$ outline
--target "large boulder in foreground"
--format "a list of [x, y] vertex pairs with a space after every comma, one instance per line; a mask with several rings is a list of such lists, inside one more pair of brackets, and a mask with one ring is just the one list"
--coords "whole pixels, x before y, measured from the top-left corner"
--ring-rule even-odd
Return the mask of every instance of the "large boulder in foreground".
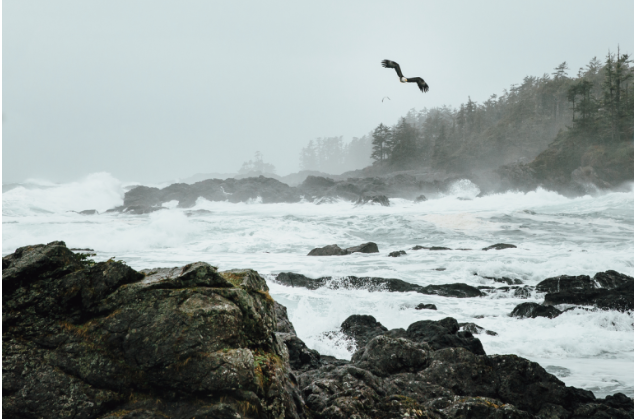
[[3, 413], [8, 417], [24, 418], [171, 417], [177, 418], [242, 417], [247, 405], [250, 415], [261, 417], [305, 417], [305, 410], [296, 385], [289, 375], [288, 351], [276, 335], [276, 312], [264, 279], [252, 270], [220, 272], [206, 263], [196, 263], [177, 268], [136, 271], [120, 262], [91, 263], [81, 259], [60, 241], [47, 244], [23, 247], [3, 259]]
[[591, 392], [569, 387], [535, 363], [513, 355], [488, 356], [475, 349], [475, 339], [452, 318], [414, 323], [407, 329], [388, 330], [370, 316], [356, 316], [342, 325], [359, 344], [351, 362], [320, 355], [297, 337], [284, 307], [271, 300], [264, 279], [253, 270], [220, 271], [202, 261], [176, 268], [151, 269], [138, 272], [118, 261], [94, 263], [68, 250], [62, 241], [22, 248], [3, 258], [3, 416], [15, 418], [83, 418], [87, 419], [230, 418], [286, 419], [297, 418], [492, 418], [633, 418], [633, 400], [620, 393], [597, 400]]

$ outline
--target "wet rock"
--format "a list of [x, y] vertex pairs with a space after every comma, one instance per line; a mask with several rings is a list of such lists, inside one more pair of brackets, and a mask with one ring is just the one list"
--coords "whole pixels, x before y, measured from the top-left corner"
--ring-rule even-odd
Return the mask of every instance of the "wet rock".
[[432, 349], [425, 343], [414, 342], [410, 340], [402, 338], [393, 338], [381, 335], [373, 338], [362, 348], [355, 353], [352, 358], [352, 363], [359, 367], [367, 370], [380, 377], [405, 372], [415, 373], [427, 367], [428, 363], [428, 354]]
[[514, 297], [525, 299], [529, 298], [531, 296], [532, 288], [533, 287], [527, 286], [523, 286], [525, 287], [515, 289], [513, 293]]
[[276, 319], [276, 331], [280, 333], [288, 333], [296, 336], [296, 332], [292, 324], [288, 318], [287, 309], [284, 305], [274, 302], [274, 307]]
[[359, 253], [378, 253], [379, 251], [377, 244], [372, 242], [368, 242], [363, 244], [345, 249], [346, 253], [346, 254]]
[[603, 399], [598, 399], [597, 402], [613, 408], [623, 410], [627, 412], [633, 417], [634, 405], [633, 400], [622, 393], [617, 393], [613, 395], [608, 395]]
[[345, 335], [354, 340], [358, 348], [363, 347], [374, 337], [383, 334], [389, 330], [380, 323], [371, 315], [350, 315], [341, 325], [341, 332]]
[[432, 349], [437, 350], [452, 347], [459, 347], [464, 348], [476, 354], [485, 354], [480, 340], [476, 338], [468, 331], [459, 331], [460, 328], [457, 321], [453, 318], [449, 317], [438, 321], [428, 320], [419, 321], [411, 324], [406, 331], [408, 338], [417, 342], [426, 342]]
[[336, 244], [328, 245], [324, 247], [320, 248], [316, 248], [312, 250], [308, 253], [308, 256], [330, 256], [345, 255], [347, 254], [344, 249], [342, 249]]
[[634, 292], [633, 279], [616, 288], [610, 289], [599, 288], [601, 289], [588, 289], [565, 291], [545, 294], [544, 306], [552, 306], [562, 304], [572, 304], [586, 306], [594, 306], [601, 309], [623, 311], [633, 311], [634, 307], [634, 303], [633, 298]]
[[481, 250], [485, 250], [485, 251], [494, 249], [495, 250], [500, 250], [510, 248], [517, 248], [517, 246], [511, 244], [499, 243], [484, 248]]
[[542, 305], [532, 302], [525, 302], [527, 303], [522, 303], [516, 306], [512, 312], [510, 316], [521, 318], [531, 318], [542, 317], [555, 318], [563, 312], [554, 307]]
[[450, 248], [438, 246], [427, 247], [425, 246], [417, 245], [410, 249], [413, 250], [423, 250], [421, 249], [437, 251], [438, 250], [453, 250]]
[[402, 250], [398, 250], [400, 251], [394, 251], [389, 253], [388, 256], [391, 257], [399, 257], [407, 254], [406, 253], [406, 252]]
[[553, 293], [561, 291], [565, 291], [587, 289], [592, 289], [596, 288], [596, 284], [589, 276], [585, 275], [575, 276], [561, 275], [559, 276], [545, 279], [536, 285], [536, 291], [538, 292]]
[[315, 350], [309, 349], [303, 341], [294, 334], [286, 333], [277, 333], [286, 346], [288, 351], [290, 367], [294, 370], [304, 370], [317, 368], [321, 366], [320, 354]]
[[316, 289], [325, 286], [335, 289], [343, 288], [348, 289], [367, 289], [371, 291], [406, 292], [416, 292], [428, 295], [437, 295], [446, 297], [463, 298], [479, 297], [484, 295], [479, 289], [463, 283], [432, 285], [424, 287], [393, 278], [363, 277], [347, 276], [336, 281], [331, 277], [325, 277], [314, 279], [302, 275], [288, 272], [277, 274], [276, 281], [284, 285], [291, 286], [297, 286], [312, 289]]
[[316, 289], [323, 286], [329, 286], [329, 288], [338, 289], [342, 288], [347, 289], [367, 289], [371, 291], [381, 290], [391, 292], [408, 292], [412, 291], [417, 292], [422, 288], [417, 285], [408, 283], [399, 279], [370, 277], [358, 277], [352, 276], [344, 277], [336, 281], [331, 277], [325, 277], [313, 279], [300, 274], [290, 273], [281, 273], [276, 277], [276, 281], [284, 285], [291, 286], [298, 286], [310, 289]]
[[432, 304], [427, 304], [421, 303], [414, 308], [417, 310], [427, 309], [432, 310], [437, 310], [437, 309], [436, 305]]
[[356, 205], [377, 204], [381, 205], [382, 206], [390, 206], [390, 202], [388, 198], [384, 195], [376, 195], [372, 196], [362, 195], [364, 196], [360, 196], [358, 200], [356, 201]]
[[603, 288], [606, 289], [615, 289], [633, 281], [632, 277], [610, 270], [609, 271], [596, 273], [592, 280], [588, 275], [575, 276], [561, 275], [556, 277], [548, 278], [540, 282], [536, 287], [536, 291], [540, 292], [551, 293], [570, 291], [587, 290]]
[[129, 214], [138, 215], [148, 214], [157, 211], [167, 209], [167, 208], [160, 206], [135, 205], [123, 205], [110, 209], [106, 211], [108, 213], [113, 212], [117, 212]]
[[326, 279], [324, 278], [313, 279], [300, 274], [289, 272], [282, 272], [276, 276], [276, 281], [282, 284], [287, 286], [308, 288], [309, 289], [316, 289], [321, 287], [326, 284]]
[[250, 269], [220, 272], [202, 261], [177, 268], [162, 268], [137, 272], [120, 262], [110, 261], [88, 265], [59, 241], [48, 245], [26, 246], [3, 258], [3, 412], [6, 417], [149, 418], [306, 418], [466, 418], [509, 418], [554, 417], [632, 417], [632, 399], [620, 394], [597, 400], [590, 392], [567, 386], [535, 363], [512, 355], [486, 356], [465, 323], [461, 328], [454, 318], [413, 323], [408, 329], [387, 330], [371, 316], [352, 316], [342, 324], [342, 330], [359, 346], [351, 362], [317, 354], [296, 336], [285, 309], [270, 298], [265, 280]]
[[348, 255], [354, 253], [377, 253], [379, 252], [378, 248], [376, 244], [372, 242], [368, 242], [357, 246], [350, 247], [345, 249], [341, 249], [337, 244], [329, 245], [322, 248], [316, 248], [312, 250], [308, 253], [308, 256], [327, 256]]
[[[225, 412], [235, 417], [248, 402], [255, 411], [286, 417], [304, 417], [303, 402], [297, 386], [291, 378], [288, 351], [276, 336], [276, 312], [264, 279], [252, 270], [217, 271], [213, 266], [200, 262], [181, 267], [149, 270], [140, 273], [114, 260], [87, 265], [61, 241], [46, 245], [26, 246], [3, 258], [3, 413], [8, 417], [106, 417], [127, 410], [145, 409], [155, 417], [170, 416], [175, 408], [185, 412], [171, 417], [191, 417], [203, 412]], [[144, 400], [145, 405], [135, 405], [135, 400]], [[221, 396], [227, 396], [223, 403], [219, 402]]]
[[554, 376], [548, 373], [538, 364], [513, 355], [496, 355], [492, 356], [476, 355], [463, 348], [448, 348], [429, 353], [430, 366], [418, 374], [422, 379], [450, 389], [455, 393], [465, 396], [477, 396], [494, 398], [513, 405], [520, 409], [536, 415], [545, 404], [559, 405], [570, 411], [577, 406], [592, 402], [596, 399], [591, 392], [566, 386]]
[[599, 288], [614, 289], [621, 287], [621, 286], [633, 281], [633, 277], [628, 276], [617, 272], [612, 270], [608, 270], [608, 271], [596, 273], [593, 279]]
[[460, 330], [467, 331], [473, 334], [478, 334], [485, 333], [492, 336], [496, 336], [499, 335], [495, 332], [488, 330], [487, 330], [480, 326], [475, 324], [476, 323], [459, 323]]
[[424, 294], [437, 295], [447, 297], [466, 298], [483, 296], [484, 294], [476, 288], [466, 284], [460, 283], [453, 283], [455, 284], [431, 285], [423, 287], [418, 291]]
[[426, 195], [420, 195], [413, 201], [416, 203], [424, 202], [428, 200], [425, 196]]

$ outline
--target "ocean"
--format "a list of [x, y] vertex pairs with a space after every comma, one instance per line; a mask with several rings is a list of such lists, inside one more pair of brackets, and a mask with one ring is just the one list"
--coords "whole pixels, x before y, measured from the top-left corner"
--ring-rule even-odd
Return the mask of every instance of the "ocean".
[[[340, 287], [341, 279], [349, 275], [394, 278], [421, 285], [462, 282], [474, 286], [503, 286], [485, 277], [510, 277], [531, 286], [556, 275], [590, 275], [611, 269], [633, 277], [634, 241], [634, 201], [632, 185], [620, 192], [599, 192], [573, 199], [541, 189], [526, 193], [510, 192], [479, 197], [479, 188], [468, 180], [458, 181], [446, 192], [419, 204], [405, 199], [391, 199], [391, 206], [355, 206], [352, 202], [278, 204], [210, 202], [200, 198], [192, 209], [179, 209], [175, 200], [164, 204], [168, 209], [141, 216], [104, 212], [122, 203], [127, 184], [106, 173], [95, 173], [78, 182], [60, 184], [32, 181], [3, 192], [3, 257], [21, 246], [63, 240], [69, 248], [93, 248], [96, 261], [119, 259], [136, 269], [179, 266], [201, 260], [221, 269], [253, 268], [267, 279], [272, 297], [285, 306], [301, 340], [321, 353], [349, 360], [355, 348], [338, 333], [339, 325], [351, 314], [371, 314], [387, 328], [406, 328], [417, 320], [453, 317], [460, 322], [473, 322], [498, 335], [477, 334], [487, 354], [514, 354], [535, 361], [569, 385], [593, 391], [598, 398], [621, 391], [632, 398], [634, 391], [634, 313], [578, 309], [568, 311], [556, 318], [520, 319], [508, 316], [517, 304], [529, 301], [542, 302], [543, 297], [534, 293], [527, 299], [515, 298], [512, 293], [500, 292], [478, 298], [455, 298]], [[325, 257], [307, 257], [311, 249], [335, 243], [344, 248], [371, 241], [378, 244], [380, 253]], [[329, 286], [315, 290], [287, 287], [275, 282], [276, 273], [292, 272], [314, 277], [333, 276]], [[518, 248], [485, 251], [481, 248], [498, 243], [514, 244]], [[447, 247], [455, 250], [410, 250], [414, 245]], [[419, 303], [434, 303], [439, 310], [414, 310]], [[388, 257], [389, 251], [406, 250], [403, 257]], [[76, 212], [91, 209], [99, 211], [98, 215], [82, 215]]]

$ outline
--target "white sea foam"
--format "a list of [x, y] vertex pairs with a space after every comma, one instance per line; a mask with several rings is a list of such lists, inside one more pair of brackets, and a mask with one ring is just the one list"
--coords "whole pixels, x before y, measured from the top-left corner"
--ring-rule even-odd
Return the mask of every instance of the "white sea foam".
[[[621, 391], [633, 396], [633, 314], [574, 309], [554, 319], [517, 319], [508, 316], [516, 305], [525, 301], [541, 302], [543, 297], [534, 293], [526, 301], [500, 291], [482, 298], [455, 299], [411, 293], [396, 293], [328, 287], [316, 290], [286, 287], [272, 280], [277, 272], [290, 271], [313, 277], [374, 276], [399, 279], [422, 285], [461, 282], [473, 285], [502, 286], [485, 277], [511, 277], [532, 285], [555, 274], [588, 275], [611, 269], [633, 276], [633, 189], [571, 198], [541, 189], [527, 193], [513, 192], [477, 197], [479, 189], [468, 181], [457, 182], [446, 195], [417, 204], [409, 200], [391, 199], [391, 207], [357, 206], [342, 200], [316, 205], [312, 203], [280, 204], [210, 202], [200, 197], [192, 209], [180, 209], [176, 200], [163, 205], [170, 208], [140, 216], [102, 212], [121, 203], [127, 185], [104, 173], [90, 176], [81, 181], [59, 185], [40, 183], [3, 192], [3, 255], [25, 245], [63, 239], [69, 247], [95, 248], [98, 261], [115, 255], [137, 269], [164, 266], [177, 266], [200, 260], [224, 269], [252, 268], [267, 276], [273, 297], [288, 307], [289, 315], [301, 339], [321, 353], [347, 358], [352, 356], [350, 342], [337, 333], [340, 324], [351, 314], [371, 314], [388, 328], [406, 328], [416, 320], [454, 317], [460, 322], [474, 322], [499, 336], [479, 335], [488, 354], [514, 353], [551, 367], [570, 371], [563, 382], [594, 390], [598, 396]], [[332, 244], [348, 247], [369, 241], [379, 244], [380, 254], [355, 254], [343, 257], [306, 257], [311, 248]], [[515, 249], [482, 251], [485, 246], [501, 242], [517, 245]], [[409, 250], [415, 245], [449, 247], [447, 251]], [[413, 310], [418, 303], [434, 303], [439, 310]], [[102, 214], [85, 216], [72, 212], [95, 208]], [[393, 250], [405, 250], [407, 255], [397, 258], [386, 257]]]

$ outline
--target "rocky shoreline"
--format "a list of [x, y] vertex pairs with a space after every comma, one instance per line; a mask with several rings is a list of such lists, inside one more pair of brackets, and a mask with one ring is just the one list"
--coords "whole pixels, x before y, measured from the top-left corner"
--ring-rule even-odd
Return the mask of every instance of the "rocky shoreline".
[[[342, 200], [348, 201], [356, 205], [370, 205], [391, 206], [390, 198], [410, 199], [415, 203], [422, 203], [433, 197], [450, 193], [453, 185], [462, 180], [480, 190], [480, 196], [518, 190], [526, 192], [541, 187], [569, 196], [580, 196], [602, 189], [620, 188], [621, 183], [601, 183], [583, 179], [576, 182], [560, 183], [552, 181], [527, 180], [528, 175], [516, 175], [514, 171], [521, 170], [514, 166], [505, 166], [493, 171], [484, 171], [475, 173], [453, 174], [432, 173], [413, 170], [402, 172], [372, 175], [361, 170], [347, 174], [322, 176], [308, 175], [301, 183], [290, 185], [274, 177], [259, 176], [253, 177], [218, 179], [207, 179], [192, 184], [176, 183], [161, 189], [155, 187], [137, 186], [127, 191], [122, 205], [110, 209], [106, 212], [121, 212], [131, 214], [145, 214], [167, 208], [162, 205], [172, 201], [178, 201], [178, 208], [192, 208], [200, 197], [213, 202], [224, 201], [233, 203], [246, 202], [258, 200], [263, 203], [286, 203], [309, 202], [321, 204]], [[95, 210], [84, 210], [81, 214], [92, 215]], [[464, 200], [474, 197], [457, 197]]]
[[[487, 355], [475, 334], [492, 333], [473, 323], [459, 323], [450, 317], [437, 321], [425, 320], [412, 323], [407, 329], [387, 329], [371, 316], [352, 315], [342, 323], [340, 331], [357, 349], [350, 361], [335, 359], [308, 348], [295, 332], [284, 307], [271, 299], [265, 280], [253, 269], [222, 271], [202, 261], [181, 267], [137, 271], [116, 260], [95, 263], [68, 249], [62, 241], [42, 245], [26, 246], [3, 258], [3, 414], [17, 418], [282, 418], [596, 418], [633, 418], [633, 399], [619, 393], [599, 400], [591, 392], [568, 386], [538, 364], [514, 355]], [[614, 310], [633, 310], [633, 278], [609, 270], [591, 277], [549, 277], [528, 292], [545, 293], [544, 307], [591, 306]], [[447, 288], [430, 289], [395, 279], [348, 277], [351, 287], [375, 287], [394, 292], [408, 291], [438, 293]], [[517, 292], [528, 287], [509, 278], [491, 278], [506, 286], [469, 289], [475, 295], [446, 295], [459, 298], [476, 298], [489, 292]], [[334, 281], [287, 273], [277, 275], [276, 280], [288, 286], [321, 287]]]

